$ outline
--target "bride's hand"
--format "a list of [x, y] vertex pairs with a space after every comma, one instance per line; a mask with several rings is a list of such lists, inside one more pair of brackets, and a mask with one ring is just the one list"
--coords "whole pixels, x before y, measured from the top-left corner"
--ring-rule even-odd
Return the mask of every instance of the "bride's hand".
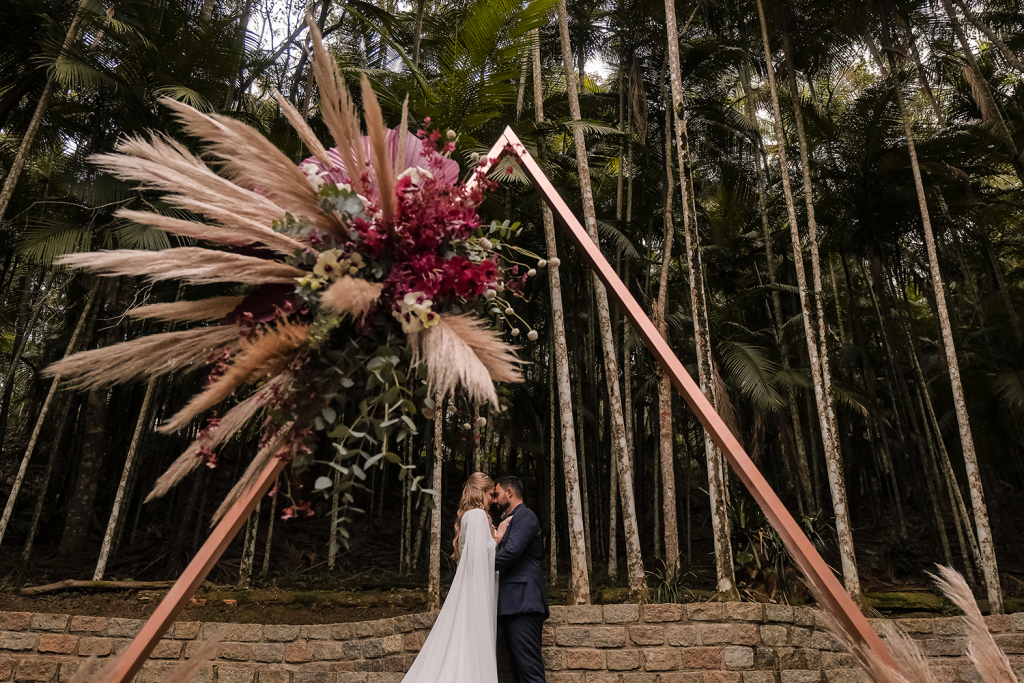
[[511, 521], [512, 517], [510, 516], [501, 522], [494, 535], [494, 539], [496, 543], [500, 543], [504, 536], [506, 532], [508, 526]]

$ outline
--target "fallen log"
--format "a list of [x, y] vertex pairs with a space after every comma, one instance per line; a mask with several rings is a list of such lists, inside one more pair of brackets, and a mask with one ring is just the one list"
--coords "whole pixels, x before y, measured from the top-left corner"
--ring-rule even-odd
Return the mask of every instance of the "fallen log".
[[54, 583], [40, 586], [25, 587], [18, 589], [18, 594], [22, 596], [33, 596], [64, 591], [94, 592], [124, 590], [146, 590], [170, 588], [174, 582], [170, 581], [94, 581], [70, 579]]

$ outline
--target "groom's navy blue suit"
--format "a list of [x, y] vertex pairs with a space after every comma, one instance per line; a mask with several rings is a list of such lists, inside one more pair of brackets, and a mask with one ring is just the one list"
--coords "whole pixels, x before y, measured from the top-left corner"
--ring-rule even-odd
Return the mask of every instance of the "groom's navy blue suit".
[[495, 567], [499, 572], [498, 618], [503, 628], [512, 666], [515, 683], [545, 683], [545, 675], [541, 652], [541, 629], [549, 614], [545, 583], [541, 568], [543, 545], [541, 528], [536, 514], [521, 503], [507, 513], [512, 517], [502, 541], [496, 548]]

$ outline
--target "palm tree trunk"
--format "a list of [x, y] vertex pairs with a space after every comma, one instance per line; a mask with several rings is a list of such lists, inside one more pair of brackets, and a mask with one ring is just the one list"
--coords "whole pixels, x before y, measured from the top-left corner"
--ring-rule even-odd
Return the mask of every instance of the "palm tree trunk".
[[[47, 416], [51, 405], [59, 387], [60, 377], [53, 378], [49, 391], [41, 409], [17, 474], [14, 481], [0, 521], [0, 545], [6, 532], [15, 503]], [[99, 292], [101, 282], [98, 278], [91, 291], [64, 355], [65, 358], [74, 353], [79, 339], [92, 311]]]
[[[586, 568], [588, 575], [593, 573], [593, 557], [592, 544], [593, 528], [591, 524], [591, 512], [589, 495], [588, 472], [586, 464], [586, 448], [587, 442], [584, 423], [581, 419], [577, 425], [580, 429], [576, 443], [578, 447], [578, 460], [575, 464], [580, 474], [579, 480], [580, 484], [582, 512], [582, 519], [584, 532], [584, 545]], [[584, 405], [582, 383], [577, 383], [573, 386], [576, 390], [575, 400], [578, 406]], [[577, 367], [592, 367], [588, 353], [583, 363], [577, 359]]]
[[935, 97], [929, 82], [927, 74], [916, 45], [916, 40], [912, 30], [908, 32], [909, 42], [909, 48], [914, 60], [921, 88], [925, 94], [934, 113], [940, 128], [945, 129], [947, 126], [947, 122]]
[[32, 550], [44, 507], [48, 500], [46, 495], [49, 489], [49, 484], [57, 456], [60, 451], [60, 444], [70, 416], [74, 411], [74, 404], [70, 400], [62, 413], [57, 426], [55, 430], [51, 447], [40, 483], [32, 518], [22, 553], [22, 567], [27, 567], [31, 557]]
[[415, 20], [415, 25], [413, 37], [413, 63], [419, 69], [420, 57], [421, 39], [425, 4], [425, 0], [417, 0]]
[[964, 13], [969, 22], [978, 30], [982, 32], [993, 44], [997, 46], [1003, 57], [1010, 66], [1019, 72], [1024, 73], [1024, 65], [1009, 49], [999, 36], [986, 24], [979, 19], [970, 9], [967, 3], [962, 0], [956, 0], [957, 4]]
[[[813, 291], [810, 297], [815, 324], [823, 403], [819, 400], [818, 409], [823, 410], [830, 427], [831, 443], [825, 441], [825, 459], [834, 511], [845, 586], [853, 598], [859, 599], [861, 592], [847, 499], [842, 453], [837, 437], [839, 433], [827, 343], [828, 334], [822, 296], [822, 280], [808, 151], [796, 76], [792, 47], [787, 31], [782, 31], [782, 39], [799, 145], [803, 186], [808, 226], [808, 243], [811, 259]], [[792, 227], [794, 235], [798, 235], [795, 223]], [[794, 245], [794, 259], [798, 248]], [[809, 336], [808, 348], [812, 343]]]
[[556, 484], [557, 486], [556, 445], [557, 416], [556, 407], [557, 396], [554, 367], [553, 363], [550, 381], [550, 394], [549, 398], [550, 410], [549, 472], [549, 583], [553, 584], [557, 581], [558, 571], [557, 556], [558, 552], [557, 515]]
[[[951, 27], [961, 47], [976, 81], [977, 89], [976, 96], [981, 100], [977, 103], [982, 110], [985, 121], [994, 125], [1004, 145], [1019, 179], [1024, 183], [1024, 165], [1006, 123], [995, 102], [990, 86], [979, 65], [969, 41], [963, 31], [950, 0], [940, 0], [950, 22]], [[891, 64], [895, 63], [894, 58], [890, 52], [889, 60]]]
[[968, 553], [973, 557], [975, 564], [982, 567], [982, 560], [977, 540], [971, 527], [967, 511], [960, 488], [951, 464], [951, 460], [945, 445], [930, 395], [927, 390], [927, 383], [920, 364], [916, 348], [908, 328], [904, 325], [904, 332], [909, 344], [910, 354], [915, 367], [922, 419], [921, 431], [928, 444], [935, 443], [932, 458], [939, 462], [945, 479], [950, 499], [951, 508], [956, 524], [959, 542], [970, 581], [973, 585], [973, 580]]
[[97, 565], [94, 572], [93, 581], [99, 581], [103, 580], [106, 564], [113, 545], [113, 540], [132, 467], [144, 429], [149, 422], [150, 410], [158, 378], [153, 378], [148, 382], [136, 426], [123, 469], [110, 516], [104, 536]]
[[268, 572], [270, 564], [274, 527], [276, 512], [277, 496], [275, 495], [270, 497], [270, 504], [271, 506], [268, 521], [268, 527], [261, 567], [261, 575], [265, 576]]
[[433, 500], [433, 508], [431, 516], [430, 545], [430, 555], [428, 585], [428, 607], [432, 610], [439, 610], [441, 605], [440, 594], [440, 581], [441, 499], [442, 477], [443, 435], [447, 396], [439, 396], [435, 399], [434, 434], [434, 452], [432, 478]]
[[[758, 182], [759, 208], [765, 245], [766, 262], [771, 294], [775, 339], [780, 352], [782, 370], [787, 371], [791, 368], [789, 356], [784, 347], [782, 328], [784, 322], [775, 264], [765, 193], [765, 175], [766, 169], [762, 167], [762, 147], [759, 140], [754, 146], [753, 153]], [[812, 485], [802, 427], [797, 406], [795, 389], [788, 387], [787, 394], [789, 418], [792, 423], [793, 438], [796, 451], [795, 469], [799, 486], [810, 510], [816, 510], [818, 506], [814, 489]], [[756, 121], [756, 113], [746, 68], [744, 68], [742, 82], [745, 93], [745, 103], [747, 116], [750, 121]]]
[[[37, 298], [32, 308], [28, 320], [20, 333], [15, 335], [15, 347], [10, 366], [4, 380], [3, 386], [2, 407], [0, 411], [0, 443], [5, 442], [10, 405], [14, 398], [14, 383], [17, 369], [28, 343], [30, 337], [43, 305], [51, 293], [50, 288], [54, 271], [47, 272], [39, 286], [35, 291]], [[31, 289], [26, 282], [26, 299], [30, 294]]]
[[[561, 284], [556, 239], [553, 215], [546, 203], [542, 203], [546, 253], [549, 264], [547, 268], [551, 301], [553, 358], [558, 399], [558, 423], [560, 431], [563, 471], [565, 484], [569, 537], [570, 574], [569, 604], [587, 604], [591, 603], [583, 514], [577, 458], [574, 420]], [[534, 29], [532, 58], [535, 119], [540, 124], [544, 119], [542, 76], [538, 28]], [[538, 138], [539, 154], [543, 160], [543, 138]]]
[[[695, 213], [691, 213], [691, 201], [695, 203], [688, 180], [689, 145], [683, 113], [685, 104], [682, 86], [675, 7], [671, 0], [665, 1], [668, 59], [672, 104], [672, 126], [678, 161], [686, 253], [690, 279], [690, 289], [699, 382], [702, 391], [716, 407], [716, 392], [700, 246]], [[727, 505], [727, 481], [720, 451], [705, 430], [705, 447], [707, 458], [711, 515], [718, 591], [732, 599], [738, 599], [733, 564]], [[671, 434], [666, 442], [663, 424], [661, 454], [665, 512], [666, 566], [673, 567], [678, 561], [678, 542], [675, 513], [674, 459]], [[663, 376], [659, 382], [660, 423], [671, 418], [671, 393], [661, 386], [668, 381]], [[667, 257], [659, 289], [659, 301], [663, 296], [667, 274]], [[666, 243], [671, 229], [671, 225], [666, 225]], [[670, 531], [672, 535], [672, 546], [667, 545]]]
[[247, 522], [245, 535], [243, 543], [243, 552], [240, 565], [239, 579], [237, 585], [238, 588], [249, 588], [253, 570], [257, 537], [259, 516], [262, 501], [260, 501], [252, 512]]
[[78, 464], [78, 472], [73, 494], [70, 500], [66, 516], [66, 521], [58, 552], [63, 555], [73, 555], [82, 551], [86, 543], [99, 483], [99, 477], [107, 442], [105, 425], [107, 414], [108, 396], [106, 391], [94, 389], [89, 392], [86, 400], [85, 413], [86, 432], [83, 442]]
[[[646, 600], [649, 594], [641, 558], [631, 473], [626, 441], [621, 397], [619, 392], [617, 358], [615, 353], [608, 299], [605, 287], [594, 274], [593, 278], [596, 295], [606, 383], [608, 388], [609, 408], [611, 423], [611, 447], [618, 471], [621, 497], [623, 526], [627, 553], [627, 565], [630, 594], [637, 599]], [[581, 127], [576, 126], [573, 131], [583, 202], [585, 225], [590, 237], [598, 244], [596, 211], [590, 177], [586, 145]], [[571, 118], [577, 121], [581, 119], [569, 34], [565, 0], [559, 0], [557, 5], [559, 29]]]
[[[679, 567], [679, 550], [674, 467], [673, 436], [672, 393], [671, 382], [666, 373], [659, 367], [656, 373], [657, 379], [659, 442], [665, 569], [668, 578], [672, 579]], [[673, 204], [675, 184], [672, 157], [672, 112], [666, 109], [665, 148], [666, 189], [663, 210], [664, 232], [662, 251], [662, 260], [658, 291], [652, 314], [654, 324], [661, 336], [668, 341], [666, 320], [668, 277], [671, 264], [674, 235]], [[663, 99], [668, 101], [662, 65], [661, 87]], [[670, 46], [676, 44], [671, 29], [668, 37]], [[693, 316], [696, 329], [697, 313], [694, 307]], [[680, 154], [680, 164], [684, 157]], [[686, 197], [685, 187], [682, 196]], [[691, 292], [694, 287], [691, 280]]]
[[[4, 218], [18, 180], [26, 162], [31, 148], [51, 99], [55, 85], [55, 70], [51, 69], [46, 84], [38, 102], [36, 109], [5, 179], [3, 187], [0, 191], [0, 221]], [[66, 35], [58, 61], [63, 57], [63, 53], [69, 48], [76, 38], [82, 18], [80, 10], [75, 15]], [[88, 0], [82, 0], [78, 10], [84, 7]]]
[[413, 572], [417, 569], [419, 557], [421, 553], [423, 535], [426, 527], [429, 509], [427, 505], [421, 505], [421, 511], [419, 520], [417, 524], [417, 529], [412, 553], [411, 564]]
[[[942, 340], [949, 373], [974, 515], [981, 561], [981, 569], [985, 580], [992, 614], [1002, 614], [1003, 608], [1000, 581], [992, 536], [980, 473], [968, 416], [946, 301], [942, 275], [939, 267], [936, 244], [932, 228], [910, 120], [906, 111], [901, 82], [894, 58], [890, 52], [890, 61], [897, 101], [904, 127], [921, 216], [938, 319], [942, 334]], [[953, 20], [949, 0], [941, 0]], [[957, 24], [956, 33], [962, 34]], [[963, 38], [965, 50], [969, 50]], [[971, 54], [970, 60], [976, 65]]]
[[[785, 140], [778, 94], [762, 1], [757, 0], [758, 9], [775, 121], [775, 127], [784, 193], [788, 214], [808, 356], [825, 453], [826, 465], [833, 502], [845, 588], [857, 602], [863, 599], [855, 559], [848, 513], [841, 456], [834, 427], [835, 420], [831, 413], [832, 401], [819, 354], [814, 304], [809, 300], [807, 278], [804, 270], [803, 255], [785, 152]], [[820, 292], [820, 272], [817, 288]]]

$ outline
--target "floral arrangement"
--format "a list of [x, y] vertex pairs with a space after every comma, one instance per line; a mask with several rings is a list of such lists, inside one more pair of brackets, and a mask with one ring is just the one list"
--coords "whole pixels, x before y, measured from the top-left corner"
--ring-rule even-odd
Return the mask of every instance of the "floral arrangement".
[[[460, 184], [458, 164], [450, 158], [458, 136], [430, 129], [430, 119], [414, 136], [408, 133], [404, 111], [400, 128], [387, 131], [374, 93], [364, 76], [362, 88], [367, 136], [362, 136], [359, 118], [312, 22], [314, 72], [321, 94], [323, 116], [336, 145], [326, 150], [297, 111], [277, 93], [278, 103], [313, 155], [297, 166], [254, 129], [227, 117], [205, 114], [179, 102], [164, 101], [219, 164], [220, 175], [179, 143], [161, 136], [128, 139], [113, 153], [93, 160], [115, 176], [164, 193], [166, 203], [197, 216], [197, 221], [122, 208], [120, 217], [214, 245], [181, 247], [156, 252], [120, 250], [66, 256], [61, 263], [113, 275], [141, 275], [152, 281], [177, 279], [190, 284], [237, 283], [251, 287], [246, 294], [140, 306], [129, 313], [138, 318], [205, 324], [77, 354], [46, 370], [78, 387], [95, 387], [209, 365], [205, 388], [158, 428], [163, 433], [175, 432], [232, 396], [239, 399], [227, 412], [209, 417], [195, 440], [160, 478], [149, 498], [159, 497], [200, 464], [216, 465], [218, 448], [246, 424], [262, 418], [260, 450], [214, 516], [217, 520], [250, 485], [271, 457], [287, 459], [294, 470], [277, 488], [291, 500], [282, 516], [313, 514], [294, 487], [302, 481], [294, 474], [318, 462], [334, 474], [317, 478], [313, 490], [336, 487], [346, 505], [353, 501], [349, 489], [382, 459], [403, 465], [391, 448], [417, 431], [417, 416], [432, 417], [436, 398], [459, 390], [470, 403], [501, 409], [494, 382], [522, 382], [514, 350], [487, 322], [493, 315], [513, 339], [521, 334], [511, 302], [535, 270], [515, 261], [516, 248], [509, 243], [518, 226], [482, 222], [476, 210], [491, 184], [478, 167]], [[400, 475], [415, 489], [419, 481], [404, 465]]]

